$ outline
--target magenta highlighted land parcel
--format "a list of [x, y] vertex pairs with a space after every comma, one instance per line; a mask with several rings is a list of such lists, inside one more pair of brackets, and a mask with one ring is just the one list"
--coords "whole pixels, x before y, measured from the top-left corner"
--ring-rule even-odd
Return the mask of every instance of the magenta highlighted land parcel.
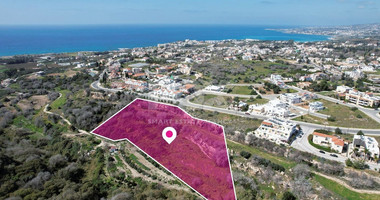
[[140, 99], [137, 99], [91, 132], [114, 141], [121, 140], [127, 140], [139, 148], [207, 199], [213, 199], [217, 200], [222, 199], [236, 199], [223, 128], [223, 127], [214, 123], [194, 118], [178, 107]]

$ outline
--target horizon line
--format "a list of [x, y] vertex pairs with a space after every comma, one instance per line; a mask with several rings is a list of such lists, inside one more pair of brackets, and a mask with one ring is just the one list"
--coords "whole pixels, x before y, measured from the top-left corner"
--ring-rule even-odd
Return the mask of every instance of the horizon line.
[[110, 24], [98, 23], [90, 24], [92, 23], [84, 24], [0, 24], [0, 26], [275, 26], [282, 27], [280, 26], [287, 27], [331, 27], [348, 26], [363, 25], [380, 24], [380, 22], [376, 22], [378, 23], [357, 23], [353, 24], [321, 25], [314, 25], [310, 24], [310, 25], [301, 24], [297, 25], [293, 24], [294, 25], [288, 24], [259, 24], [237, 23], [233, 24], [227, 23], [226, 24], [220, 23], [185, 23], [181, 24], [177, 23], [118, 23]]

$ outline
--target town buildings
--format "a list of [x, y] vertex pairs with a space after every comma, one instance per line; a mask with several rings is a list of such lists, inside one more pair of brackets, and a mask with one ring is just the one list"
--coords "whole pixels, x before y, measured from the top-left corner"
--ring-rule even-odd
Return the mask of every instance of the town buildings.
[[374, 94], [370, 92], [361, 92], [350, 87], [344, 86], [345, 85], [341, 86], [337, 86], [336, 91], [338, 93], [339, 97], [344, 97], [345, 100], [354, 104], [363, 106], [368, 107], [375, 107], [379, 105], [380, 101], [380, 97], [372, 95]]
[[269, 119], [262, 122], [260, 126], [255, 132], [255, 134], [257, 137], [269, 140], [278, 144], [288, 144], [290, 137], [297, 134], [299, 130], [298, 130], [297, 126], [289, 121], [281, 119], [275, 117]]
[[369, 107], [375, 107], [379, 105], [380, 101], [380, 97], [374, 96], [373, 93], [365, 92], [361, 92], [354, 90], [350, 90], [346, 95], [345, 99], [350, 102], [355, 104], [358, 105]]

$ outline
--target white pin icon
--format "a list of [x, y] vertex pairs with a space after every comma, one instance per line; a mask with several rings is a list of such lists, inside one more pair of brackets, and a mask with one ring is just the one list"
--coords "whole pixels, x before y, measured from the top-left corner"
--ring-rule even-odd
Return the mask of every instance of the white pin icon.
[[162, 136], [165, 141], [169, 144], [171, 144], [174, 140], [176, 138], [177, 134], [176, 130], [172, 127], [166, 127], [162, 132]]

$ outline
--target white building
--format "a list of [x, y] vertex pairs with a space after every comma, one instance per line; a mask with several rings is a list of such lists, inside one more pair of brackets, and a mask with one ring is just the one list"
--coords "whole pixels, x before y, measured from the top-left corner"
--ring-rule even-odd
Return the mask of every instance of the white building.
[[364, 72], [363, 74], [362, 70], [358, 69], [357, 70], [351, 71], [347, 71], [346, 70], [345, 75], [348, 76], [353, 79], [356, 80], [363, 77], [364, 76]]
[[283, 102], [277, 99], [269, 101], [267, 104], [262, 105], [258, 104], [254, 104], [249, 106], [249, 112], [255, 112], [270, 116], [277, 117], [285, 118], [290, 116], [291, 113], [286, 103]]
[[348, 93], [351, 89], [352, 91], [352, 88], [344, 85], [340, 86], [337, 86], [336, 91], [338, 93]]
[[344, 145], [344, 141], [341, 139], [335, 136], [325, 134], [317, 132], [314, 132], [313, 135], [313, 143], [324, 146], [329, 147], [333, 150], [338, 151], [336, 152], [342, 153]]
[[178, 67], [178, 69], [182, 74], [189, 75], [191, 74], [192, 67], [187, 66], [189, 65], [183, 64], [179, 64]]
[[271, 74], [270, 81], [274, 84], [280, 87], [281, 88], [285, 88], [287, 87], [284, 81], [282, 76], [280, 75], [275, 74]]
[[263, 121], [260, 126], [255, 132], [255, 135], [260, 138], [267, 139], [278, 144], [288, 144], [289, 139], [292, 135], [297, 133], [298, 130], [296, 125], [286, 120], [284, 120], [277, 118], [270, 118], [270, 119]]
[[208, 86], [204, 89], [210, 91], [215, 91], [219, 92], [223, 90], [225, 88], [223, 86], [219, 86], [212, 85]]
[[289, 104], [297, 104], [302, 102], [302, 98], [297, 94], [287, 93], [283, 94], [280, 95], [280, 100]]
[[313, 112], [316, 112], [324, 109], [326, 107], [324, 107], [322, 102], [316, 101], [318, 102], [313, 102], [309, 104], [309, 110]]
[[379, 158], [379, 145], [375, 138], [361, 135], [354, 135], [354, 137], [352, 145], [353, 148], [358, 148], [359, 150], [360, 151], [364, 151], [366, 148], [370, 153], [372, 158], [376, 158], [375, 157]]
[[161, 97], [173, 99], [177, 99], [181, 97], [183, 92], [174, 90], [166, 89], [162, 88], [164, 89], [156, 89], [153, 91], [153, 95], [159, 97]]

